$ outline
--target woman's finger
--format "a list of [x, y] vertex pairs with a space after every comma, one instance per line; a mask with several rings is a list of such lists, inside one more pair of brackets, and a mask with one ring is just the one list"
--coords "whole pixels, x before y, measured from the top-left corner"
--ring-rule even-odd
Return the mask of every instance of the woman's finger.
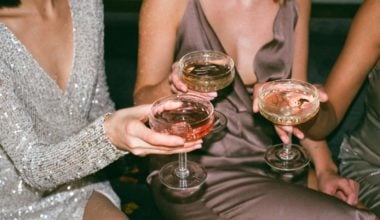
[[290, 143], [290, 138], [288, 134], [290, 131], [291, 133], [292, 128], [289, 126], [281, 126], [275, 125], [274, 127], [277, 134], [283, 143], [288, 144], [286, 143]]
[[217, 92], [203, 93], [192, 90], [190, 90], [189, 89], [188, 94], [191, 94], [203, 97], [209, 100], [213, 100], [216, 96], [217, 98]]
[[[355, 184], [351, 184], [355, 181], [353, 181], [349, 179], [343, 178], [339, 181], [339, 189], [336, 191], [339, 192], [340, 197], [344, 198], [344, 201], [351, 205], [355, 205], [358, 201], [358, 195], [355, 188]], [[344, 197], [343, 195], [344, 193]]]
[[171, 148], [163, 147], [159, 146], [149, 145], [149, 147], [136, 147], [130, 152], [133, 153], [135, 155], [142, 156], [151, 155], [149, 154], [164, 155], [177, 154], [181, 153], [185, 153], [193, 151], [201, 148], [202, 147], [200, 144], [189, 147], [181, 147]]
[[313, 85], [317, 87], [319, 94], [319, 101], [322, 102], [327, 102], [328, 100], [328, 96], [324, 89], [325, 88], [321, 85], [317, 84], [318, 85]]
[[343, 201], [347, 202], [347, 198], [346, 194], [342, 191], [341, 190], [337, 190], [336, 195], [336, 197], [342, 200]]
[[176, 87], [174, 84], [170, 84], [170, 88], [172, 93], [175, 94], [181, 93], [180, 92]]
[[298, 139], [302, 140], [304, 137], [304, 133], [299, 129], [295, 127], [293, 127], [293, 135], [297, 137]]
[[[182, 153], [192, 151], [198, 149], [202, 147], [202, 140], [199, 140], [191, 142], [187, 142], [183, 144], [175, 145], [172, 144], [168, 145], [163, 145], [159, 144], [155, 145], [149, 142], [146, 142], [145, 139], [140, 138], [135, 136], [128, 138], [128, 151], [129, 151], [135, 155], [142, 156], [149, 154], [169, 154]], [[172, 137], [178, 138], [178, 137], [171, 135], [162, 134], [162, 136], [166, 136], [167, 143], [169, 139], [174, 138]]]
[[349, 179], [348, 180], [348, 184], [349, 184], [352, 191], [352, 194], [348, 199], [349, 204], [354, 205], [356, 205], [359, 201], [358, 202], [359, 189], [359, 185], [356, 181]]
[[253, 110], [255, 113], [259, 112], [258, 101], [258, 96], [259, 90], [262, 86], [262, 83], [256, 83], [253, 87], [253, 98], [252, 96], [253, 102]]
[[179, 69], [178, 65], [174, 64], [173, 63], [172, 72], [170, 75], [170, 81], [176, 88], [178, 90], [185, 93], [188, 92], [188, 89], [185, 83], [183, 83], [179, 77]]

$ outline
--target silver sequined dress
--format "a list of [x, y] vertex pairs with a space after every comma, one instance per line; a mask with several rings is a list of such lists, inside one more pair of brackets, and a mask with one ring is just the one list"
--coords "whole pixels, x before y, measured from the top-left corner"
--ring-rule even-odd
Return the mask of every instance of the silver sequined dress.
[[0, 182], [0, 219], [82, 219], [84, 208], [89, 197], [94, 190], [101, 192], [119, 206], [119, 200], [108, 182], [100, 181], [95, 181], [93, 174], [125, 154], [117, 149], [106, 139], [102, 125], [105, 113], [114, 110], [112, 101], [110, 100], [105, 80], [103, 53], [103, 6], [101, 0], [91, 0], [81, 1], [71, 0], [70, 4], [72, 13], [74, 32], [74, 61], [67, 90], [62, 91], [57, 85], [33, 58], [24, 46], [4, 24], [0, 23]]

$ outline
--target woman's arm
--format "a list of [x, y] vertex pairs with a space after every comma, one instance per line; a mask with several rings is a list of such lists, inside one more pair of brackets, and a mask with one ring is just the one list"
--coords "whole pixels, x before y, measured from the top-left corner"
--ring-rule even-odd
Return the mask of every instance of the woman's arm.
[[110, 116], [101, 115], [89, 124], [56, 142], [47, 141], [45, 136], [41, 136], [35, 128], [41, 126], [33, 113], [34, 109], [28, 109], [15, 92], [14, 75], [7, 65], [0, 61], [0, 142], [1, 150], [5, 152], [19, 174], [29, 186], [44, 191], [52, 190], [62, 184], [82, 178], [98, 171], [129, 152], [136, 155], [159, 154], [172, 154], [186, 152], [200, 148], [201, 140], [188, 143], [181, 137], [155, 132], [148, 128], [144, 123], [144, 119], [149, 113], [151, 105], [144, 105], [118, 110]]
[[358, 201], [358, 192], [359, 188], [358, 184], [354, 181], [343, 177], [338, 174], [338, 170], [336, 165], [332, 159], [330, 150], [326, 142], [327, 141], [316, 141], [306, 138], [301, 140], [301, 144], [306, 148], [310, 156], [314, 166], [316, 174], [317, 180], [317, 189], [327, 194], [337, 197], [351, 205], [356, 205]]
[[320, 111], [312, 127], [307, 129], [306, 133], [310, 136], [317, 139], [323, 138], [331, 132], [340, 122], [344, 116], [354, 98], [365, 80], [370, 69], [375, 65], [379, 58], [380, 50], [380, 1], [376, 0], [366, 0], [357, 13], [352, 24], [344, 47], [339, 57], [327, 79], [325, 86], [325, 90], [329, 98], [327, 102], [322, 104]]
[[186, 0], [178, 0], [174, 1], [170, 0], [144, 0], [140, 13], [139, 30], [139, 38], [138, 61], [137, 76], [134, 94], [134, 100], [135, 104], [150, 103], [163, 96], [171, 94], [168, 77], [171, 72], [172, 65], [174, 61], [175, 43], [176, 39], [177, 29], [181, 20], [188, 1]]
[[[336, 196], [350, 204], [357, 204], [358, 189], [357, 185], [354, 181], [346, 179], [338, 175], [337, 167], [336, 166], [332, 159], [330, 151], [325, 140], [316, 141], [306, 138], [300, 141], [301, 143], [307, 150], [315, 167], [317, 176], [319, 190], [330, 195]], [[308, 51], [309, 22], [311, 5], [311, 1], [298, 0], [299, 16], [295, 31], [294, 46], [294, 56], [292, 70], [292, 78], [307, 81], [307, 75]]]
[[37, 126], [33, 117], [20, 99], [14, 92], [14, 88], [11, 70], [7, 69], [7, 65], [0, 63], [0, 69], [2, 69], [0, 76], [0, 131], [0, 143], [1, 147], [12, 161], [19, 174], [30, 186], [43, 190], [50, 190], [62, 184], [85, 176], [95, 172], [121, 157], [124, 153], [112, 146], [104, 134], [103, 127], [103, 117], [99, 117], [86, 127], [71, 136], [66, 138], [61, 142], [52, 144], [41, 138], [35, 130]]
[[297, 0], [298, 8], [298, 15], [299, 15], [295, 29], [294, 40], [293, 62], [292, 69], [292, 78], [295, 79], [306, 81], [307, 79], [308, 52], [309, 27], [311, 4], [310, 0]]

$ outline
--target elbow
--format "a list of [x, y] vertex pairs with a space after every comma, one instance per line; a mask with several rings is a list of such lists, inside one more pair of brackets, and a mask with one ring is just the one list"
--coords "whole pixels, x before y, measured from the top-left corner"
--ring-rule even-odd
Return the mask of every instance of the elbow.
[[49, 178], [39, 177], [29, 177], [23, 176], [23, 180], [29, 187], [41, 192], [48, 192], [53, 190], [58, 186], [55, 184], [53, 184], [53, 181], [50, 181]]
[[29, 187], [41, 192], [48, 192], [53, 190], [57, 188], [57, 187], [62, 184], [56, 180], [59, 180], [53, 175], [57, 175], [53, 172], [48, 170], [43, 171], [37, 167], [25, 166], [25, 167], [20, 173], [22, 179], [24, 183], [29, 186]]

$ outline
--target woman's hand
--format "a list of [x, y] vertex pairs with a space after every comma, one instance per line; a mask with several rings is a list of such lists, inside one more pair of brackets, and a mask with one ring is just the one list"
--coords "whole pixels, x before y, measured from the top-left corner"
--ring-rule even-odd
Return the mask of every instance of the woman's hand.
[[217, 92], [202, 93], [191, 90], [188, 89], [185, 83], [182, 82], [179, 77], [179, 66], [178, 62], [177, 62], [172, 65], [172, 71], [170, 75], [169, 76], [169, 82], [171, 89], [172, 92], [176, 94], [177, 93], [189, 93], [205, 97], [206, 98], [209, 100], [211, 100], [217, 97]]
[[156, 132], [148, 128], [145, 123], [151, 107], [151, 105], [142, 105], [134, 107], [128, 108], [117, 111], [104, 121], [104, 126], [105, 132], [111, 143], [119, 149], [127, 151], [139, 156], [144, 156], [150, 154], [174, 154], [192, 151], [201, 147], [202, 140], [191, 142], [187, 142], [182, 138], [178, 136], [170, 135]]
[[320, 191], [330, 195], [338, 198], [350, 205], [357, 205], [358, 201], [359, 185], [356, 181], [340, 176], [335, 172], [330, 172], [326, 171], [317, 175], [318, 187]]
[[[335, 163], [332, 159], [330, 150], [326, 140], [313, 140], [307, 137], [300, 141], [300, 143], [307, 150], [311, 160], [314, 166], [316, 179], [316, 186], [311, 187], [329, 195], [334, 196], [342, 200], [351, 205], [355, 205], [358, 203], [358, 199], [359, 185], [353, 180], [343, 177], [338, 174], [338, 169]], [[315, 181], [311, 180], [311, 185]], [[310, 173], [314, 176], [313, 172]]]

